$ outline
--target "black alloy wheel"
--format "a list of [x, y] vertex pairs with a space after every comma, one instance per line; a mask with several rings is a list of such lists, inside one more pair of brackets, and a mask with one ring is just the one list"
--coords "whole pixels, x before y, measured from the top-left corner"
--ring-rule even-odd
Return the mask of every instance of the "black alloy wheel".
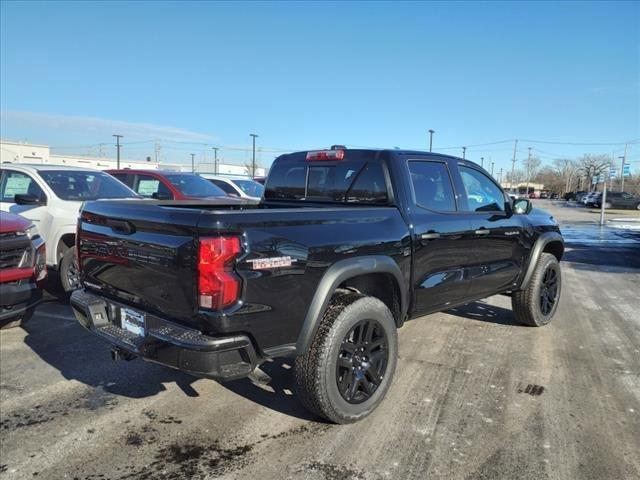
[[384, 377], [389, 358], [388, 340], [384, 330], [378, 321], [370, 319], [361, 321], [354, 326], [343, 339], [339, 351], [338, 360], [336, 364], [336, 377], [339, 393], [349, 404], [359, 404], [370, 398], [378, 388]]
[[556, 265], [550, 265], [544, 273], [540, 289], [540, 310], [543, 315], [549, 315], [553, 310], [558, 298], [559, 288], [559, 275]]

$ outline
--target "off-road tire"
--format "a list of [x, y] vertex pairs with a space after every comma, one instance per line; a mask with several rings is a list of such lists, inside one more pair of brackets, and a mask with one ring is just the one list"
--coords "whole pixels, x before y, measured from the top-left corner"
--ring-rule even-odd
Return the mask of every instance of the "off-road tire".
[[[295, 363], [295, 373], [297, 384], [297, 394], [304, 406], [310, 411], [332, 422], [340, 424], [353, 423], [369, 415], [383, 399], [392, 381], [397, 361], [397, 329], [393, 316], [385, 304], [376, 298], [354, 293], [342, 293], [333, 297], [319, 325], [314, 338], [307, 352], [297, 357]], [[357, 404], [347, 402], [338, 389], [336, 365], [342, 341], [354, 326], [367, 319], [376, 321], [386, 334], [388, 354], [386, 368], [379, 385], [367, 400]]]
[[[524, 325], [538, 327], [548, 324], [552, 319], [557, 309], [560, 299], [562, 282], [560, 265], [556, 257], [549, 253], [542, 253], [539, 258], [532, 276], [528, 284], [523, 290], [517, 291], [512, 294], [512, 309], [517, 320]], [[557, 273], [557, 293], [554, 304], [550, 311], [546, 314], [542, 313], [541, 300], [541, 296], [543, 288], [543, 281], [545, 274], [550, 269], [555, 269]]]
[[79, 283], [74, 284], [70, 279], [70, 271], [78, 270], [76, 255], [76, 247], [74, 246], [69, 248], [64, 253], [60, 265], [59, 273], [60, 277], [60, 283], [66, 295], [70, 295], [75, 289], [79, 288]]

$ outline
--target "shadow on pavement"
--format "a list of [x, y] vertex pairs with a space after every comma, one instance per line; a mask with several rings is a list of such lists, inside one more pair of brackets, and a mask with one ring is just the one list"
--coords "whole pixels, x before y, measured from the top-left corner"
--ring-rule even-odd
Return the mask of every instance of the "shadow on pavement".
[[24, 341], [40, 358], [60, 372], [66, 379], [75, 380], [92, 387], [100, 387], [109, 393], [134, 398], [141, 398], [151, 396], [167, 389], [163, 384], [174, 382], [189, 396], [197, 396], [197, 392], [190, 386], [197, 378], [164, 367], [139, 360], [114, 362], [111, 358], [109, 346], [80, 326], [72, 317], [69, 306], [49, 297], [37, 310], [33, 318], [22, 327], [27, 333]]
[[[132, 398], [143, 398], [153, 396], [167, 389], [164, 384], [175, 383], [185, 395], [192, 397], [199, 395], [192, 385], [198, 378], [175, 370], [138, 359], [130, 361], [112, 361], [109, 345], [81, 327], [74, 319], [67, 304], [47, 296], [32, 319], [22, 326], [27, 333], [24, 341], [41, 359], [56, 369], [68, 380], [74, 380], [94, 388], [102, 388], [106, 393]], [[299, 418], [319, 420], [303, 408], [294, 391], [293, 360], [278, 359], [264, 364], [260, 368], [267, 376], [261, 381], [247, 378], [229, 382], [221, 382], [221, 386], [258, 404], [276, 411]]]
[[259, 367], [269, 378], [259, 381], [247, 378], [230, 382], [221, 383], [222, 386], [260, 405], [287, 415], [299, 418], [304, 420], [323, 421], [305, 409], [295, 393], [295, 379], [293, 371], [294, 359], [278, 358], [272, 361], [268, 361]]
[[511, 309], [501, 307], [488, 304], [482, 301], [477, 301], [445, 311], [445, 313], [464, 318], [502, 325], [507, 325], [522, 326], [516, 319]]

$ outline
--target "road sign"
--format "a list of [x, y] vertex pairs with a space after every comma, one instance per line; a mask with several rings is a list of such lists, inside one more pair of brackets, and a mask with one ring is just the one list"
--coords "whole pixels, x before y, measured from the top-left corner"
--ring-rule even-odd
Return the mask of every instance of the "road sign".
[[630, 169], [631, 165], [629, 164], [624, 164], [622, 173], [624, 177], [629, 177], [631, 174]]
[[617, 175], [617, 171], [615, 167], [611, 167], [610, 170], [610, 178], [615, 178]]
[[594, 185], [598, 183], [598, 177], [596, 176], [595, 175], [592, 179], [592, 184], [594, 184]]

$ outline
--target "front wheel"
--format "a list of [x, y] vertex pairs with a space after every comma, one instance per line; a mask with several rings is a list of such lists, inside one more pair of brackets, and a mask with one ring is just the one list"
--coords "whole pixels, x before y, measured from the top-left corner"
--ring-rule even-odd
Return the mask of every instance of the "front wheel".
[[397, 360], [397, 337], [396, 326], [393, 316], [385, 304], [378, 299], [354, 293], [349, 293], [333, 297], [322, 319], [311, 345], [306, 353], [296, 358], [295, 369], [298, 396], [307, 409], [332, 422], [342, 424], [355, 422], [369, 415], [383, 399], [392, 381]]
[[554, 255], [547, 253], [541, 253], [532, 277], [525, 289], [512, 293], [512, 308], [517, 320], [521, 323], [530, 326], [543, 326], [549, 323], [557, 310], [561, 291], [561, 271], [559, 262]]
[[69, 248], [64, 252], [63, 257], [60, 263], [60, 281], [65, 293], [69, 294], [80, 287], [80, 273], [76, 253], [76, 247], [74, 246]]

